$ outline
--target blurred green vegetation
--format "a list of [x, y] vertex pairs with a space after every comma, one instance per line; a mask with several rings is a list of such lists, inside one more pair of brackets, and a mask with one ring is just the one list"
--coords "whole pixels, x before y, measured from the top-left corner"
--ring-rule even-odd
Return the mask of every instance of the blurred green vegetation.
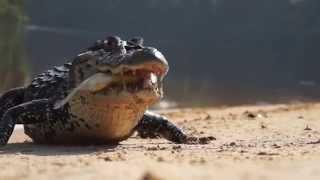
[[23, 85], [28, 78], [29, 72], [27, 63], [25, 62], [25, 58], [23, 42], [23, 26], [27, 19], [24, 15], [24, 5], [23, 0], [0, 0], [0, 92], [1, 92], [10, 88]]
[[10, 16], [11, 18], [15, 18], [17, 20], [21, 20], [25, 19], [25, 17], [23, 13], [23, 1], [21, 0], [0, 0], [0, 16]]

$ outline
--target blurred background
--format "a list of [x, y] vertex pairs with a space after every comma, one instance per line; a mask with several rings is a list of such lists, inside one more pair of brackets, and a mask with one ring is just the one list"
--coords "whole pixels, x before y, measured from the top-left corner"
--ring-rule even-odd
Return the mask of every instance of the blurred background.
[[155, 47], [162, 51], [169, 61], [171, 68], [166, 80], [166, 106], [216, 106], [265, 103], [279, 103], [297, 101], [316, 101], [320, 99], [320, 78], [319, 74], [320, 60], [320, 0], [140, 0], [136, 1], [116, 0], [70, 0], [66, 1], [38, 0], [27, 1], [19, 0], [0, 0], [0, 93], [10, 88], [28, 83], [34, 75], [55, 65], [59, 65], [69, 60], [82, 50], [89, 46], [98, 39], [104, 38], [109, 35], [118, 35], [125, 39], [135, 36], [140, 36], [144, 37], [146, 45]]

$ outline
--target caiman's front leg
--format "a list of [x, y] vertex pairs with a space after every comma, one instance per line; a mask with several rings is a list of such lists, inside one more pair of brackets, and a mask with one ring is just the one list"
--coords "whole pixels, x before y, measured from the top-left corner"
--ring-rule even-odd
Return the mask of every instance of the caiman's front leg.
[[50, 104], [47, 99], [42, 99], [40, 100], [35, 100], [16, 106], [13, 107], [6, 111], [0, 121], [0, 145], [6, 145], [14, 129], [15, 124], [23, 124], [38, 123], [43, 121], [49, 117], [51, 113], [50, 108], [51, 108]]
[[183, 133], [181, 129], [180, 129], [172, 123], [166, 118], [160, 115], [147, 111], [144, 115], [142, 119], [136, 128], [137, 131], [139, 136], [143, 138], [154, 138], [159, 137], [159, 136], [176, 143], [180, 143], [193, 144], [200, 143], [205, 144], [214, 139], [213, 137], [200, 138], [187, 136], [187, 135]]
[[138, 135], [142, 137], [143, 138], [152, 138], [159, 137], [159, 136], [176, 143], [185, 143], [187, 139], [187, 135], [185, 135], [182, 131], [182, 130], [177, 127], [166, 118], [160, 115], [147, 111], [144, 115], [142, 119], [139, 123], [136, 129], [138, 133]]

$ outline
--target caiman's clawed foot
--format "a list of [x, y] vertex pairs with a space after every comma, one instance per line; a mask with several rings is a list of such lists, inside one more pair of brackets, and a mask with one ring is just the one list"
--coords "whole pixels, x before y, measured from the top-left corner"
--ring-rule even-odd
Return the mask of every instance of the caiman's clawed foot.
[[181, 144], [207, 144], [211, 141], [216, 139], [213, 137], [195, 137], [186, 135], [182, 130], [169, 121], [166, 117], [147, 111], [144, 115], [142, 119], [136, 129], [138, 131], [138, 135], [143, 138], [151, 138], [162, 137], [170, 141]]

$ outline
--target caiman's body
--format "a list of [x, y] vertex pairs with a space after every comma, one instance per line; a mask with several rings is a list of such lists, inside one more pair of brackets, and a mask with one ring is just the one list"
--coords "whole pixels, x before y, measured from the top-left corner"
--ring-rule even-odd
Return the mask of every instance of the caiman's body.
[[156, 49], [142, 46], [142, 39], [134, 39], [130, 41], [123, 41], [117, 37], [110, 37], [103, 41], [99, 41], [87, 50], [76, 57], [71, 62], [59, 67], [54, 68], [36, 76], [30, 85], [8, 91], [0, 99], [0, 144], [5, 145], [12, 133], [15, 124], [24, 124], [26, 134], [39, 143], [84, 143], [88, 144], [105, 143], [115, 143], [130, 137], [135, 130], [143, 137], [151, 137], [162, 136], [169, 140], [179, 143], [187, 143], [189, 138], [165, 118], [147, 111], [148, 107], [158, 101], [162, 96], [162, 81], [168, 70], [168, 63], [162, 54]]

